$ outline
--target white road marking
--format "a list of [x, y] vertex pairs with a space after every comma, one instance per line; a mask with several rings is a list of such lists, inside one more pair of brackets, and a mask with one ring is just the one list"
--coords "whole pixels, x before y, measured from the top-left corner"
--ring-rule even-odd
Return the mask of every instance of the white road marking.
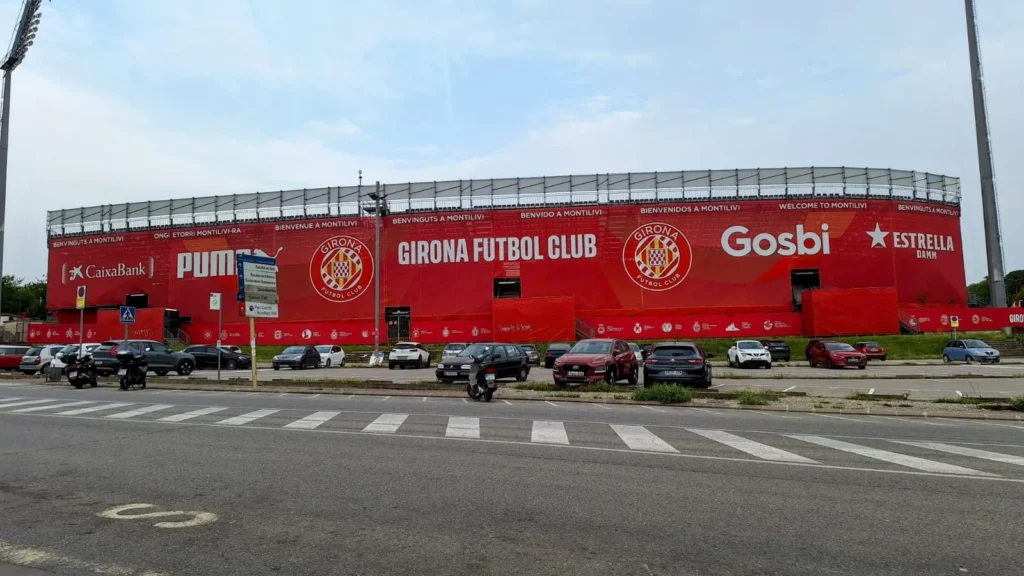
[[422, 397], [422, 402], [426, 402], [428, 401], [427, 397]]
[[125, 419], [173, 407], [173, 405], [159, 404], [147, 406], [133, 410], [113, 414], [106, 416], [107, 418], [120, 419]]
[[0, 540], [0, 561], [6, 563], [24, 567], [36, 567], [47, 570], [48, 574], [52, 568], [60, 567], [70, 571], [70, 573], [84, 574], [123, 575], [139, 574], [141, 576], [166, 576], [165, 573], [152, 570], [140, 572], [130, 567], [113, 564], [101, 564], [63, 555], [47, 549], [18, 546]]
[[867, 423], [872, 424], [878, 422], [862, 420], [843, 416], [839, 416], [827, 414], [811, 413], [811, 415], [822, 417], [844, 420], [856, 422], [861, 423]]
[[[968, 420], [970, 423], [983, 425], [1001, 427], [1011, 428], [1019, 430], [1024, 430], [1024, 426], [1009, 424], [1004, 424], [984, 421], [973, 419]], [[938, 419], [954, 421], [958, 421], [955, 419], [945, 418], [939, 417], [935, 417]]]
[[781, 391], [784, 392], [788, 392], [796, 388], [798, 386], [791, 386]]
[[717, 430], [687, 429], [688, 431], [706, 438], [726, 445], [741, 451], [766, 460], [790, 462], [813, 463], [818, 463], [811, 459], [738, 436], [728, 432]]
[[254, 420], [279, 412], [279, 409], [262, 409], [220, 421], [216, 424], [225, 425], [241, 425], [246, 424]]
[[35, 400], [26, 400], [7, 404], [0, 406], [0, 409], [13, 408], [13, 407], [22, 406], [45, 403], [50, 402], [54, 402], [58, 399], [39, 399]]
[[338, 411], [320, 411], [295, 421], [284, 426], [286, 428], [309, 429], [313, 429], [319, 426], [340, 414]]
[[125, 514], [126, 511], [153, 508], [153, 504], [128, 504], [109, 509], [98, 515], [104, 518], [125, 520], [159, 518], [171, 516], [191, 516], [192, 519], [173, 522], [158, 522], [152, 525], [161, 528], [181, 528], [198, 526], [214, 522], [218, 519], [217, 515], [212, 513], [199, 511], [174, 511], [152, 512], [137, 514]]
[[89, 404], [93, 404], [93, 401], [78, 401], [74, 402], [71, 402], [54, 405], [35, 406], [33, 407], [17, 409], [12, 411], [14, 413], [25, 413], [45, 410], [62, 408]]
[[[391, 397], [392, 396], [387, 396], [383, 398], [382, 401], [386, 401], [390, 399]], [[352, 397], [351, 395], [350, 397]]]
[[505, 403], [506, 404], [510, 405], [513, 403], [507, 400], [503, 400], [501, 401]]
[[606, 410], [610, 410], [610, 408], [601, 404], [593, 403], [590, 404], [593, 406], [595, 406]]
[[226, 407], [209, 407], [164, 417], [159, 419], [160, 421], [171, 422], [181, 422], [201, 416], [223, 411], [229, 409]]
[[916, 457], [863, 446], [829, 438], [794, 434], [785, 436], [810, 443], [883, 461], [927, 472], [979, 476], [995, 476], [992, 474], [982, 472], [959, 466], [937, 462]]
[[552, 444], [569, 445], [569, 441], [567, 435], [563, 422], [559, 421], [542, 421], [534, 420], [532, 426], [531, 442], [538, 443]]
[[1024, 457], [1017, 456], [994, 452], [935, 442], [890, 440], [893, 442], [911, 446], [916, 446], [953, 454], [967, 456], [1020, 466], [1024, 466]]
[[642, 426], [628, 425], [620, 425], [612, 424], [611, 427], [615, 432], [630, 449], [634, 450], [660, 452], [678, 453], [678, 451], [659, 437], [654, 434]]
[[865, 417], [877, 418], [885, 420], [895, 420], [915, 424], [948, 427], [952, 425], [924, 421], [924, 418], [913, 419], [907, 418], [903, 418], [892, 416], [879, 416], [871, 415]]
[[558, 405], [550, 401], [546, 401], [544, 402], [550, 405], [555, 407], [559, 407]]
[[395, 433], [408, 417], [408, 414], [382, 414], [371, 423], [364, 428], [362, 432], [383, 433]]
[[873, 395], [875, 391], [875, 388], [871, 388], [868, 392], [868, 395]]
[[468, 403], [468, 400], [465, 398], [461, 398], [461, 401], [464, 403]]
[[724, 385], [725, 384], [717, 384], [710, 386], [709, 389], [716, 389]]
[[108, 409], [114, 409], [133, 405], [130, 403], [109, 403], [111, 404], [106, 404], [57, 413], [57, 415], [64, 416], [73, 416], [100, 411]]
[[317, 394], [310, 396], [309, 399], [314, 399], [321, 396], [321, 394]]
[[445, 435], [448, 437], [465, 438], [480, 439], [480, 427], [479, 418], [473, 417], [468, 417], [450, 416]]
[[660, 412], [666, 412], [662, 409], [656, 408], [650, 406], [642, 405], [640, 405], [644, 408], [645, 408], [649, 410]]
[[963, 393], [961, 391], [957, 390], [955, 390], [955, 392], [957, 395], [957, 396], [962, 398], [963, 397]]

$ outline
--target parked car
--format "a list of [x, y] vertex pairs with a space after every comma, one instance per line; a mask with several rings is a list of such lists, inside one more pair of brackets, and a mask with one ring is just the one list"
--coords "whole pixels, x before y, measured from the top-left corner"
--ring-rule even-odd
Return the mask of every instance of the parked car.
[[315, 347], [320, 356], [320, 366], [328, 368], [332, 366], [343, 367], [345, 364], [345, 351], [338, 345], [319, 345]]
[[817, 344], [825, 340], [819, 339], [810, 339], [807, 344], [805, 348], [805, 359], [809, 361], [811, 358], [811, 351], [813, 347]]
[[[190, 354], [194, 357], [197, 369], [208, 368], [216, 369], [218, 365], [218, 350], [217, 346], [197, 345], [185, 347], [184, 352]], [[251, 358], [247, 355], [242, 354], [232, 351], [226, 347], [220, 347], [220, 367], [226, 370], [245, 369], [251, 367]]]
[[750, 366], [759, 366], [771, 369], [771, 357], [769, 352], [760, 341], [754, 340], [739, 340], [727, 352], [729, 366], [744, 368]]
[[[67, 364], [64, 360], [67, 355], [72, 354], [77, 354], [79, 348], [79, 344], [70, 344], [62, 348], [54, 357], [50, 365], [55, 368], [61, 368], [62, 373], [66, 373]], [[86, 354], [91, 354], [92, 350], [99, 346], [99, 343], [84, 343], [83, 346]]]
[[700, 387], [709, 388], [712, 384], [712, 367], [709, 360], [714, 354], [706, 354], [700, 346], [694, 343], [686, 342], [662, 343], [653, 345], [643, 368], [643, 386], [649, 387], [658, 382], [675, 383], [692, 383]]
[[789, 362], [791, 358], [791, 351], [787, 343], [781, 340], [760, 340], [761, 344], [767, 349], [773, 361]]
[[556, 360], [570, 350], [571, 346], [566, 343], [550, 343], [545, 351], [544, 364], [546, 368], [552, 368]]
[[531, 344], [524, 344], [520, 346], [526, 354], [529, 364], [539, 366], [541, 361], [539, 351], [535, 345]]
[[586, 339], [579, 342], [554, 362], [553, 378], [556, 385], [564, 386], [570, 383], [585, 383], [604, 380], [610, 383], [615, 383], [622, 379], [627, 379], [630, 385], [636, 385], [639, 380], [639, 363], [634, 353], [624, 341], [611, 339]]
[[642, 350], [638, 344], [631, 342], [627, 344], [634, 354], [639, 364], [641, 365], [645, 362], [645, 357]]
[[0, 370], [19, 370], [22, 359], [31, 347], [27, 346], [2, 346], [0, 349]]
[[20, 371], [27, 375], [32, 375], [38, 372], [44, 373], [51, 363], [55, 355], [63, 349], [64, 345], [48, 345], [44, 346], [30, 348], [23, 356], [19, 367]]
[[971, 364], [976, 362], [991, 363], [1000, 363], [1000, 357], [999, 351], [993, 348], [984, 341], [975, 339], [967, 339], [963, 340], [954, 340], [947, 343], [944, 348], [943, 353], [943, 358], [944, 363], [956, 362], [964, 362]]
[[469, 381], [472, 375], [494, 374], [495, 379], [512, 378], [522, 382], [527, 380], [530, 369], [527, 356], [521, 346], [508, 343], [475, 343], [466, 347], [459, 356], [447, 358], [438, 363], [435, 373], [438, 380], [447, 383], [458, 381]]
[[886, 350], [878, 342], [872, 341], [863, 341], [854, 343], [854, 348], [866, 356], [869, 360], [874, 359], [885, 361], [887, 358]]
[[388, 365], [389, 369], [394, 369], [395, 367], [412, 366], [417, 368], [430, 367], [430, 357], [429, 352], [422, 344], [415, 342], [402, 342], [394, 345], [388, 357]]
[[854, 366], [860, 369], [865, 369], [867, 365], [867, 358], [860, 352], [855, 349], [848, 343], [821, 340], [816, 342], [810, 351], [811, 358], [809, 362], [812, 367], [820, 365], [830, 369]]
[[442, 359], [451, 357], [453, 358], [459, 356], [460, 354], [469, 344], [459, 342], [457, 343], [447, 343], [442, 352]]
[[149, 340], [129, 340], [126, 345], [125, 340], [111, 340], [103, 342], [92, 351], [93, 360], [97, 370], [97, 374], [101, 376], [109, 376], [117, 373], [120, 369], [120, 364], [116, 357], [117, 352], [126, 346], [145, 357], [149, 369], [159, 376], [165, 376], [172, 370], [181, 375], [188, 375], [196, 368], [195, 358], [190, 354], [183, 352], [176, 352], [163, 343]]
[[274, 370], [279, 370], [283, 367], [287, 367], [293, 369], [317, 368], [320, 364], [320, 355], [314, 346], [303, 346], [290, 346], [286, 348], [279, 354], [273, 357], [272, 362], [272, 366]]

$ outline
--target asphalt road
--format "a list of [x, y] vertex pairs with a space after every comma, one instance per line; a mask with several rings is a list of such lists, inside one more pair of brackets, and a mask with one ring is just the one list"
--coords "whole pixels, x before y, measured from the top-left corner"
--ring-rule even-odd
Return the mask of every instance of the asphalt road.
[[0, 387], [0, 561], [66, 574], [633, 574], [1019, 574], [1020, 510], [1024, 500], [1024, 423], [797, 414], [622, 405], [497, 401], [487, 404], [455, 399], [97, 389]]

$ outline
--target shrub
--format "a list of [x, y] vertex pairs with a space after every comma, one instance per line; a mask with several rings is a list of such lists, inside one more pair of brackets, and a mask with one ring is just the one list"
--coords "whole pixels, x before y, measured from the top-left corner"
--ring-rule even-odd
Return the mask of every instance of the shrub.
[[1024, 411], [1024, 395], [1013, 397], [1010, 401], [1010, 409], [1017, 411]]
[[739, 391], [737, 398], [739, 404], [744, 405], [767, 405], [769, 401], [762, 392], [754, 390], [748, 390], [747, 389]]
[[633, 400], [638, 401], [655, 401], [667, 404], [672, 403], [679, 403], [690, 402], [692, 399], [692, 390], [674, 385], [662, 385], [664, 384], [636, 390], [633, 394]]

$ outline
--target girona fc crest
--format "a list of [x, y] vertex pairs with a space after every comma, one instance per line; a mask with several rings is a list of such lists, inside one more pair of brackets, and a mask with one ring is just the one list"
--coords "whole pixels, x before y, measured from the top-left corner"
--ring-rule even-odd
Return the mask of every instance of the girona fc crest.
[[688, 241], [681, 231], [672, 225], [661, 223], [643, 224], [632, 232], [623, 247], [623, 264], [633, 282], [645, 289], [653, 291], [665, 291], [677, 286], [688, 274], [692, 261], [691, 249]]
[[335, 236], [324, 241], [315, 251], [310, 262], [310, 279], [313, 286], [322, 297], [329, 301], [341, 303], [356, 299], [370, 287], [375, 270], [372, 255], [366, 245], [352, 237], [344, 236]]

